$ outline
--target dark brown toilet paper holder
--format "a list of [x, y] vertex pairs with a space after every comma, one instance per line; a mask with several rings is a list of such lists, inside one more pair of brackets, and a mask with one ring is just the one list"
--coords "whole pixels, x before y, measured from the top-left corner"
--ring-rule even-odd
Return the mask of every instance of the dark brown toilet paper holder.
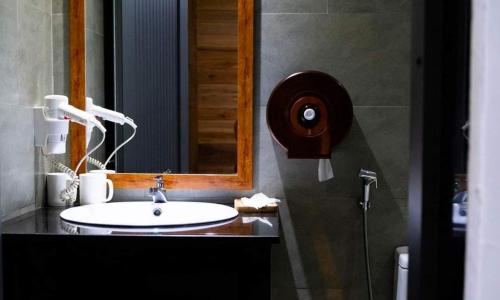
[[273, 137], [287, 152], [289, 158], [304, 158], [317, 159], [330, 158], [333, 147], [339, 144], [348, 134], [352, 125], [353, 117], [353, 111], [352, 102], [345, 88], [333, 76], [317, 71], [305, 71], [290, 75], [281, 81], [272, 92], [267, 105], [267, 123]]

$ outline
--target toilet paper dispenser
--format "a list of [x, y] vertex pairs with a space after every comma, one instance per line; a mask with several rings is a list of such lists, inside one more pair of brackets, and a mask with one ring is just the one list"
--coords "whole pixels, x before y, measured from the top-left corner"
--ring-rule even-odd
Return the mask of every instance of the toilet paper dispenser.
[[349, 133], [353, 119], [353, 109], [351, 100], [345, 88], [333, 77], [325, 73], [317, 71], [305, 71], [290, 75], [281, 81], [272, 92], [267, 105], [267, 123], [273, 137], [287, 152], [288, 158], [311, 159], [330, 159], [333, 147], [339, 144]]

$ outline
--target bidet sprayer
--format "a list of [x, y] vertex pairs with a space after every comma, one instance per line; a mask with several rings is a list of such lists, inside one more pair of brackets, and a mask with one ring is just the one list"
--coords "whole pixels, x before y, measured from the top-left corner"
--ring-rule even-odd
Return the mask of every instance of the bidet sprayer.
[[362, 179], [363, 183], [363, 198], [360, 202], [362, 209], [366, 211], [370, 208], [370, 187], [374, 182], [377, 189], [378, 185], [377, 180], [377, 175], [375, 172], [363, 169], [360, 169], [359, 175], [358, 176]]
[[366, 274], [367, 283], [368, 291], [368, 299], [371, 300], [373, 299], [373, 292], [371, 276], [370, 263], [369, 251], [368, 232], [368, 210], [370, 207], [370, 187], [374, 182], [377, 189], [377, 175], [375, 172], [363, 169], [360, 169], [358, 177], [362, 179], [363, 185], [363, 197], [359, 204], [361, 206], [363, 213], [363, 221], [364, 243], [364, 247]]

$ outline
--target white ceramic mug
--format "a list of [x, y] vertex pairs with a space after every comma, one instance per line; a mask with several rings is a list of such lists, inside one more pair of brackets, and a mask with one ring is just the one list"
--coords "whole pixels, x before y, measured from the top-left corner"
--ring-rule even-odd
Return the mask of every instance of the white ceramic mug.
[[[102, 173], [97, 173], [88, 173], [80, 174], [80, 205], [103, 203], [111, 200], [113, 196], [113, 184], [111, 180], [106, 178], [106, 174]], [[108, 195], [106, 198], [106, 191], [108, 187]]]
[[65, 201], [61, 198], [61, 193], [69, 186], [71, 182], [71, 178], [68, 174], [62, 173], [46, 173], [47, 183], [47, 202], [48, 206], [53, 206], [60, 207], [66, 205]]

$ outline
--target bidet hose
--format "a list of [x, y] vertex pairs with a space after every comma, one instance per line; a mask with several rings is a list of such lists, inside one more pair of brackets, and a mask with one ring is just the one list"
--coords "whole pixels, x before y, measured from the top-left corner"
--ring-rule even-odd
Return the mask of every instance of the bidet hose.
[[368, 230], [368, 211], [367, 209], [363, 209], [363, 219], [364, 241], [364, 246], [365, 262], [367, 281], [369, 297], [368, 300], [373, 300], [373, 295], [372, 284], [371, 275], [370, 264], [369, 251]]

